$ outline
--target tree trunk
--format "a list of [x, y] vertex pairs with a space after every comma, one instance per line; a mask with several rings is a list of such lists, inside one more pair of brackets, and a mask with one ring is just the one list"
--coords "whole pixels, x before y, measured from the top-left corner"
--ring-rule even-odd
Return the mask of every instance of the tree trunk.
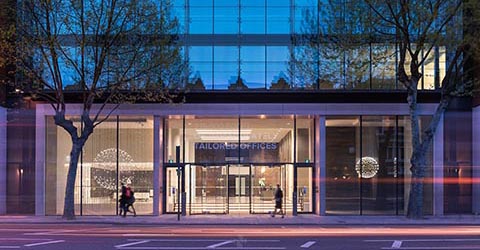
[[74, 193], [76, 177], [78, 165], [79, 157], [83, 146], [81, 141], [76, 140], [78, 141], [72, 142], [72, 148], [70, 154], [70, 160], [66, 186], [64, 204], [63, 218], [69, 220], [75, 219], [74, 197]]
[[426, 164], [425, 165], [426, 153], [418, 153], [412, 158], [411, 162], [412, 166], [411, 169], [412, 173], [411, 182], [411, 187], [409, 195], [407, 215], [407, 218], [416, 219], [423, 219], [423, 201], [424, 197], [423, 193], [424, 189], [424, 180]]

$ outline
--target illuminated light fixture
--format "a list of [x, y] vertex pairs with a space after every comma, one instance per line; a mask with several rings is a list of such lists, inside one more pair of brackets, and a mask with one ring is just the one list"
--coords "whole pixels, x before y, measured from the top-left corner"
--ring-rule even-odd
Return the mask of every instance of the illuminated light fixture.
[[[206, 141], [238, 141], [239, 138], [238, 135], [201, 135], [200, 138], [201, 140]], [[250, 140], [250, 136], [240, 136], [240, 140], [243, 141]]]
[[265, 166], [262, 166], [261, 168], [261, 172], [262, 174], [265, 173], [266, 169]]
[[[239, 130], [237, 129], [216, 130], [208, 129], [199, 129], [195, 131], [200, 137], [202, 141], [238, 141], [239, 137]], [[244, 141], [249, 140], [250, 140], [250, 136], [253, 130], [249, 129], [243, 129], [241, 130], [240, 131], [240, 140]]]
[[379, 169], [379, 166], [378, 161], [371, 157], [362, 157], [356, 164], [355, 169], [360, 178], [370, 178], [374, 177], [377, 173]]
[[[197, 132], [196, 133], [200, 135], [238, 135], [238, 129], [222, 130], [217, 130], [203, 129], [199, 129], [195, 131]], [[246, 135], [250, 135], [252, 131], [251, 129], [242, 129], [241, 131], [240, 129], [240, 134]]]

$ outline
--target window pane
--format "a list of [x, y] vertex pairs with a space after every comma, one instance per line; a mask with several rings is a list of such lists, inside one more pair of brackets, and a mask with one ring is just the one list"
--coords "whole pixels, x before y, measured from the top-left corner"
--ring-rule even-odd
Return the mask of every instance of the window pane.
[[313, 212], [312, 199], [312, 193], [313, 189], [312, 182], [312, 176], [313, 172], [311, 167], [302, 167], [297, 169], [297, 195], [298, 199], [297, 212]]
[[187, 117], [185, 124], [185, 142], [187, 146], [186, 149], [186, 162], [205, 163], [238, 163], [238, 143], [239, 139], [238, 126], [238, 118], [207, 117], [199, 118], [191, 118]]
[[119, 169], [120, 182], [123, 182], [130, 186], [134, 192], [135, 200], [134, 207], [137, 214], [153, 214], [153, 162], [153, 117], [133, 117], [121, 116], [119, 123], [119, 152], [126, 155], [120, 154], [120, 159], [126, 158], [120, 162]]
[[242, 117], [241, 122], [241, 139], [241, 143], [244, 144], [245, 149], [240, 152], [241, 156], [241, 162], [249, 163], [260, 162], [293, 162], [293, 117]]
[[238, 26], [239, 18], [239, 11], [238, 7], [218, 7], [216, 6], [214, 10], [214, 34], [237, 34], [239, 31], [239, 24]]
[[289, 34], [290, 30], [290, 23], [289, 19], [290, 15], [290, 8], [286, 7], [271, 7], [267, 4], [267, 34]]
[[[83, 166], [83, 175], [81, 180], [82, 184], [82, 207], [84, 215], [115, 215], [117, 208], [117, 194], [119, 186], [117, 186], [118, 181], [117, 176], [117, 121], [116, 117], [111, 117], [97, 126], [92, 134], [87, 141], [82, 152]], [[131, 161], [132, 157], [128, 151], [120, 148], [118, 153], [120, 157], [118, 160], [118, 167], [121, 169], [126, 167]]]
[[[172, 163], [176, 162], [176, 146], [179, 146], [182, 151], [184, 147], [183, 142], [183, 118], [180, 116], [171, 116], [165, 121], [167, 129], [165, 135], [165, 140], [167, 141], [164, 154], [165, 156], [165, 161]], [[180, 161], [183, 162], [183, 154], [181, 150], [180, 156]]]
[[212, 34], [213, 32], [213, 11], [212, 7], [190, 7], [190, 13], [189, 32], [192, 34]]
[[369, 74], [370, 76], [370, 50], [368, 46], [356, 47], [358, 48], [349, 49], [345, 52], [346, 82], [346, 89], [369, 89], [370, 87]]
[[397, 183], [398, 179], [396, 164], [397, 158], [396, 135], [396, 116], [362, 116], [362, 156], [356, 159], [356, 173], [361, 182], [362, 198], [362, 214], [371, 214], [375, 215], [382, 214], [395, 215], [397, 204]]
[[[423, 66], [423, 89], [430, 90], [436, 89], [435, 88], [435, 49], [432, 49], [426, 58], [426, 59]], [[427, 52], [425, 49], [424, 51], [425, 55]]]
[[360, 184], [358, 176], [355, 169], [356, 161], [360, 153], [359, 133], [360, 127], [360, 117], [327, 117], [326, 122], [326, 214], [347, 214], [360, 215]]
[[[72, 145], [70, 136], [64, 129], [55, 125], [54, 120], [52, 116], [46, 116], [46, 155], [45, 178], [45, 215], [61, 215], [63, 214], [67, 174], [70, 161], [70, 152]], [[75, 212], [78, 216], [80, 213], [80, 174], [81, 162], [78, 163], [77, 179], [75, 186], [75, 193], [74, 202]], [[75, 126], [79, 126], [80, 122], [74, 122]], [[67, 117], [68, 119], [72, 117]]]
[[314, 146], [313, 140], [314, 128], [313, 119], [306, 117], [297, 117], [296, 122], [296, 126], [297, 130], [296, 135], [297, 136], [296, 141], [297, 142], [296, 149], [297, 150], [296, 155], [297, 157], [296, 162], [308, 163], [313, 162], [313, 144]]
[[245, 34], [264, 34], [265, 32], [265, 8], [251, 7], [242, 7], [241, 12], [241, 32]]
[[372, 89], [395, 89], [396, 81], [396, 55], [395, 46], [390, 46], [378, 44], [379, 45], [372, 45]]

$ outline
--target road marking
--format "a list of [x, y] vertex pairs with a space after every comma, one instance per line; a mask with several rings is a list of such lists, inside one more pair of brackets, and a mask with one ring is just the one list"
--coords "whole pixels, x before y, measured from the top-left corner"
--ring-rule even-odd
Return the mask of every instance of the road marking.
[[301, 248], [308, 248], [315, 244], [317, 242], [315, 241], [309, 241], [307, 242], [302, 245], [301, 244]]
[[479, 250], [480, 248], [479, 246], [471, 246], [473, 247], [466, 246], [463, 246], [459, 247], [407, 247], [395, 248], [385, 247], [380, 249], [396, 249], [415, 250], [449, 250], [462, 249], [475, 250]]
[[65, 240], [57, 240], [53, 241], [50, 241], [37, 243], [27, 244], [23, 246], [30, 247], [42, 245], [53, 244], [58, 243], [65, 242]]
[[46, 239], [42, 238], [44, 239], [36, 238], [0, 238], [0, 241], [48, 241], [53, 239]]
[[122, 248], [131, 246], [145, 243], [150, 242], [150, 240], [144, 240], [138, 241], [138, 240], [134, 242], [133, 242], [120, 245], [117, 245], [114, 247], [118, 248]]
[[403, 241], [395, 240], [392, 245], [391, 248], [401, 248], [402, 242]]
[[127, 237], [156, 237], [171, 236], [175, 236], [177, 235], [172, 233], [164, 234], [158, 234], [154, 233], [151, 233], [147, 234], [122, 234], [122, 236]]
[[227, 240], [229, 241], [226, 241], [219, 243], [208, 246], [206, 247], [209, 249], [214, 249], [221, 246], [229, 244], [234, 242], [236, 241], [231, 240]]

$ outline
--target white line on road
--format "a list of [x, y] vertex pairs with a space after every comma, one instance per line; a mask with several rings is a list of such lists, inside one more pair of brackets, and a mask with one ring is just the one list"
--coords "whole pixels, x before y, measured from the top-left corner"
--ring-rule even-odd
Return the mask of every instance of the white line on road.
[[317, 242], [315, 241], [309, 241], [307, 242], [302, 245], [301, 244], [301, 248], [308, 248], [315, 244]]
[[138, 240], [134, 242], [133, 242], [120, 245], [117, 245], [114, 247], [118, 248], [122, 248], [131, 246], [145, 243], [150, 242], [150, 240], [144, 240], [138, 241]]
[[214, 249], [221, 246], [229, 244], [234, 242], [236, 241], [231, 240], [227, 240], [229, 241], [226, 241], [219, 243], [208, 246], [206, 247], [209, 249]]
[[0, 241], [48, 241], [53, 239], [48, 239], [32, 238], [0, 238]]
[[392, 245], [391, 248], [401, 248], [402, 242], [403, 241], [395, 240]]
[[57, 240], [53, 241], [50, 241], [37, 243], [27, 244], [23, 246], [30, 247], [42, 245], [53, 244], [58, 243], [65, 242], [65, 240]]
[[122, 236], [127, 237], [158, 237], [171, 236], [175, 236], [177, 235], [172, 233], [160, 234], [155, 233], [153, 234], [122, 234]]

